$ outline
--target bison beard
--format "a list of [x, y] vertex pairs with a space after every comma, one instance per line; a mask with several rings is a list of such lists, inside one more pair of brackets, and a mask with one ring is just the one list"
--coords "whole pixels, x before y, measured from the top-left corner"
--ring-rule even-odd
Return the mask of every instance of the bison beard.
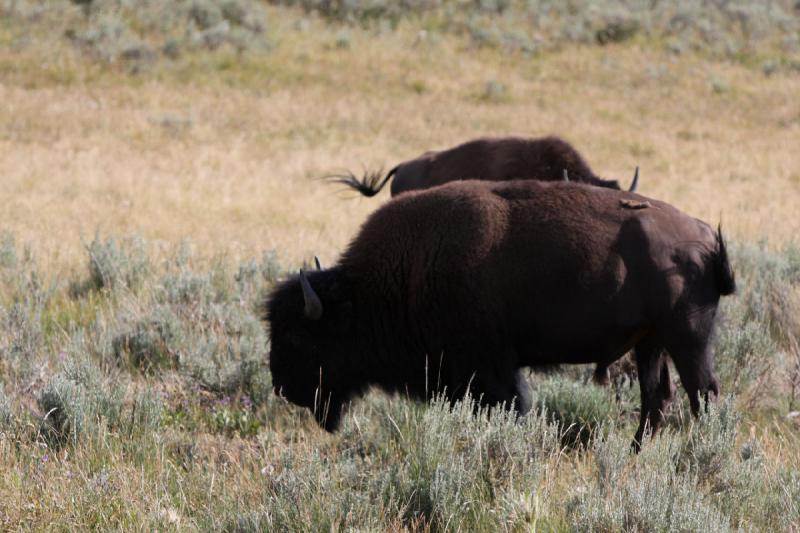
[[[557, 137], [533, 138], [509, 137], [475, 139], [446, 150], [427, 152], [416, 158], [399, 164], [384, 176], [379, 172], [367, 172], [360, 180], [352, 174], [327, 176], [331, 181], [344, 184], [366, 196], [374, 196], [391, 180], [391, 195], [395, 196], [405, 192], [429, 188], [453, 181], [476, 179], [491, 181], [531, 180], [548, 181], [571, 181], [619, 190], [621, 185], [615, 180], [606, 180], [595, 175], [578, 151], [565, 141]], [[638, 167], [629, 190], [634, 193], [638, 184]]]
[[[736, 288], [721, 233], [665, 203], [624, 192], [569, 183], [464, 181], [400, 196], [372, 214], [334, 268], [303, 274], [278, 285], [266, 304], [271, 340], [270, 365], [275, 388], [290, 401], [313, 410], [320, 425], [331, 431], [337, 428], [344, 405], [373, 386], [423, 399], [439, 393], [454, 402], [469, 393], [485, 406], [512, 405], [522, 414], [531, 406], [521, 368], [562, 363], [595, 363], [606, 366], [634, 347], [642, 400], [640, 424], [633, 442], [638, 446], [647, 428], [657, 431], [673, 391], [667, 361], [672, 358], [696, 415], [700, 408], [699, 395], [719, 394], [709, 343], [720, 298]], [[625, 209], [620, 199], [650, 202], [647, 209]]]

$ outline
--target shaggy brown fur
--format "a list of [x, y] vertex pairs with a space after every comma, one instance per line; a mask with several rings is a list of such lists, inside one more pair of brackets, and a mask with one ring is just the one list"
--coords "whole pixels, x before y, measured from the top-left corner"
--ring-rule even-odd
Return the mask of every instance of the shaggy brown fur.
[[[454, 401], [469, 391], [484, 405], [515, 404], [520, 413], [529, 409], [528, 391], [519, 369], [559, 363], [598, 363], [605, 367], [634, 347], [642, 400], [641, 419], [634, 443], [640, 443], [647, 426], [655, 431], [662, 424], [662, 412], [673, 393], [666, 357], [673, 359], [695, 414], [700, 406], [698, 395], [719, 394], [709, 343], [720, 296], [733, 293], [735, 284], [721, 233], [663, 202], [628, 193], [568, 183], [463, 181], [398, 197], [372, 214], [335, 267], [290, 279], [276, 288], [269, 299], [267, 314], [271, 335], [270, 367], [275, 388], [292, 402], [312, 409], [321, 425], [330, 430], [337, 428], [344, 405], [372, 385], [423, 399], [439, 392]], [[619, 199], [648, 201], [651, 208], [624, 209]]]
[[[492, 181], [526, 180], [561, 181], [567, 176], [567, 180], [620, 190], [617, 180], [606, 180], [596, 176], [581, 155], [569, 144], [560, 138], [551, 136], [543, 138], [501, 137], [497, 138], [479, 138], [446, 150], [427, 152], [416, 158], [399, 164], [383, 177], [380, 172], [366, 173], [360, 180], [352, 174], [328, 176], [332, 181], [345, 184], [366, 196], [374, 196], [393, 178], [391, 189], [392, 197], [407, 191], [429, 188], [453, 181], [476, 179]], [[636, 191], [638, 172], [629, 190]]]

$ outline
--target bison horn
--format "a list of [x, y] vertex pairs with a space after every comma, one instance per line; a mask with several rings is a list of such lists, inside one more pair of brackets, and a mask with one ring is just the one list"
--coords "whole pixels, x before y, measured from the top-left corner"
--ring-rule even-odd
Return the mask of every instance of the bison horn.
[[323, 307], [320, 299], [311, 286], [303, 270], [301, 270], [299, 277], [304, 299], [304, 314], [306, 318], [316, 321], [322, 317], [323, 311]]
[[563, 169], [562, 178], [563, 176], [563, 181], [570, 182], [567, 169]]
[[318, 270], [322, 270], [319, 258], [316, 256], [314, 256], [314, 259], [317, 271]]
[[635, 192], [638, 186], [639, 174], [639, 166], [636, 166], [635, 173], [633, 179], [633, 180], [629, 189], [629, 192]]

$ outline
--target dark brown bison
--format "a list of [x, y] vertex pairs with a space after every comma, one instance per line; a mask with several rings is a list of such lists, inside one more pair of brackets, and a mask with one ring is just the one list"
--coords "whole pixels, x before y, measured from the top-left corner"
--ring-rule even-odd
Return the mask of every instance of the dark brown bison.
[[270, 364], [274, 388], [288, 400], [313, 411], [318, 422], [329, 431], [337, 429], [344, 405], [373, 385], [422, 399], [440, 392], [453, 402], [469, 392], [484, 405], [512, 404], [523, 414], [531, 404], [521, 368], [562, 363], [610, 363], [634, 347], [642, 398], [640, 425], [633, 442], [640, 443], [647, 424], [656, 431], [662, 422], [662, 412], [673, 393], [666, 357], [672, 357], [695, 414], [700, 406], [698, 395], [719, 394], [709, 343], [720, 296], [733, 293], [735, 285], [722, 234], [668, 204], [629, 193], [569, 183], [464, 181], [399, 196], [372, 214], [334, 268], [299, 274], [276, 287], [266, 304], [271, 341]]
[[[567, 180], [620, 190], [620, 186], [617, 180], [606, 180], [596, 176], [580, 154], [570, 144], [559, 138], [553, 136], [533, 139], [517, 137], [483, 138], [473, 140], [443, 151], [430, 151], [416, 158], [399, 164], [382, 177], [381, 173], [368, 173], [360, 180], [352, 174], [329, 176], [332, 181], [345, 184], [366, 196], [374, 196], [393, 178], [390, 190], [392, 196], [413, 190], [426, 189], [453, 181], [475, 179], [495, 181], [527, 180], [554, 181]], [[638, 184], [638, 168], [629, 190], [634, 193]]]

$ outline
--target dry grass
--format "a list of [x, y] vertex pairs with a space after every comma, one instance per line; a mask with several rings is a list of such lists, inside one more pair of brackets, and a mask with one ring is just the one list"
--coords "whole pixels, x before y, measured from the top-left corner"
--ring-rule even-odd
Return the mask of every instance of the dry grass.
[[[314, 179], [330, 171], [392, 165], [428, 149], [444, 147], [480, 135], [557, 133], [574, 143], [600, 174], [627, 180], [638, 163], [643, 169], [642, 193], [667, 200], [714, 224], [721, 216], [729, 234], [738, 239], [767, 238], [775, 244], [791, 238], [800, 230], [800, 151], [796, 150], [800, 126], [800, 77], [782, 72], [768, 78], [758, 69], [685, 55], [677, 57], [651, 47], [574, 47], [540, 57], [472, 49], [455, 37], [421, 42], [411, 27], [377, 38], [367, 31], [350, 29], [350, 48], [335, 47], [338, 30], [313, 19], [307, 31], [294, 31], [292, 16], [272, 17], [276, 46], [272, 54], [238, 57], [222, 52], [180, 67], [131, 77], [81, 62], [69, 50], [59, 50], [47, 63], [34, 52], [0, 51], [0, 62], [10, 74], [0, 85], [0, 183], [2, 228], [51, 251], [55, 264], [75, 266], [80, 235], [139, 233], [149, 239], [173, 242], [187, 237], [202, 250], [226, 249], [238, 257], [274, 248], [291, 262], [315, 253], [332, 263], [366, 215], [387, 199], [348, 199]], [[483, 97], [490, 79], [507, 89], [502, 98]]]

